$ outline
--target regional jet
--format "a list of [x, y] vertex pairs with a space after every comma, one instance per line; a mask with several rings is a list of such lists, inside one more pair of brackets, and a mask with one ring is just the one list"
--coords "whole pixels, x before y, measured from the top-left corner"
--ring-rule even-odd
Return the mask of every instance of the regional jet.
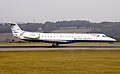
[[51, 43], [53, 47], [54, 46], [59, 46], [59, 44], [73, 43], [76, 42], [115, 42], [117, 41], [113, 38], [109, 37], [104, 34], [93, 33], [89, 34], [75, 33], [45, 33], [31, 32], [21, 30], [21, 28], [16, 24], [18, 23], [14, 23], [8, 22], [10, 23], [6, 23], [10, 25], [13, 35], [13, 36], [22, 40], [33, 42], [44, 42]]

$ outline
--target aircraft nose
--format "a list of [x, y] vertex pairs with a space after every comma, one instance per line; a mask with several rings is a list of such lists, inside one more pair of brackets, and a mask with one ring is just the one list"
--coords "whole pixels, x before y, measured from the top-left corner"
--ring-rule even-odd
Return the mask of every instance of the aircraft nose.
[[116, 42], [117, 40], [112, 38], [112, 41]]

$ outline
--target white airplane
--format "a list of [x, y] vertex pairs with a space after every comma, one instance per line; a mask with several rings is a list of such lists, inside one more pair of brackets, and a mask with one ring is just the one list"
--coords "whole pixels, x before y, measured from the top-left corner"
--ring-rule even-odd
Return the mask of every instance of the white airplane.
[[110, 37], [109, 37], [104, 34], [99, 34], [95, 33], [89, 34], [73, 33], [44, 33], [30, 32], [21, 30], [21, 28], [16, 24], [18, 23], [6, 23], [9, 24], [11, 27], [11, 29], [14, 37], [18, 38], [22, 40], [36, 42], [45, 42], [52, 43], [52, 46], [59, 46], [59, 44], [73, 43], [76, 42], [116, 42], [116, 40]]

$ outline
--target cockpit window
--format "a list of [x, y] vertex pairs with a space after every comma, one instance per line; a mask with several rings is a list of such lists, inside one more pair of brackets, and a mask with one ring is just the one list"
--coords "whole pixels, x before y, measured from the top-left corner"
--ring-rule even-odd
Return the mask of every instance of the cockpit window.
[[99, 37], [99, 35], [96, 36]]
[[105, 35], [101, 36], [104, 37], [108, 37]]

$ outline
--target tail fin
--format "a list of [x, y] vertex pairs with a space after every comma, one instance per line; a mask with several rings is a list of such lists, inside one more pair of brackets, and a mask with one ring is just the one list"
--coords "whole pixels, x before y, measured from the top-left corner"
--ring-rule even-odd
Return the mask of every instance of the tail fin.
[[14, 36], [17, 38], [20, 38], [20, 34], [25, 31], [21, 30], [21, 28], [16, 24], [18, 23], [14, 23], [8, 22], [10, 23], [6, 23], [10, 25], [13, 35]]

